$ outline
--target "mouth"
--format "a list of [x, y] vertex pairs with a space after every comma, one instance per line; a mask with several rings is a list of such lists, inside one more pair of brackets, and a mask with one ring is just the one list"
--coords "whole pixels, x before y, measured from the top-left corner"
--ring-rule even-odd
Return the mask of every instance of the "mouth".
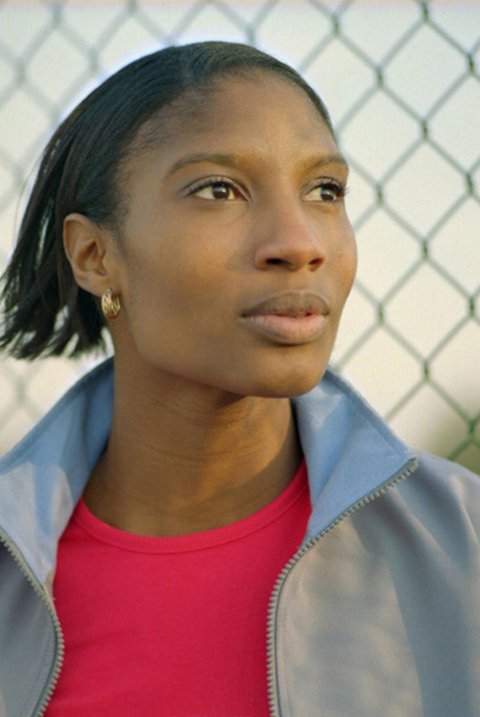
[[329, 304], [323, 296], [317, 293], [308, 291], [285, 292], [270, 297], [260, 302], [245, 312], [242, 317], [250, 329], [277, 343], [285, 345], [299, 345], [309, 343], [320, 337], [326, 327], [330, 310]]

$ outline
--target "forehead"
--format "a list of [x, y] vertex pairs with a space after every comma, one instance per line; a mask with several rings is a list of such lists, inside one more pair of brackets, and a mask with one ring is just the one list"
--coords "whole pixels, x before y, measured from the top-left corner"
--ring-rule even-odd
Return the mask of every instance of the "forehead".
[[281, 155], [290, 152], [310, 154], [327, 154], [338, 153], [337, 145], [324, 119], [308, 95], [298, 86], [273, 72], [255, 71], [248, 77], [227, 76], [217, 78], [206, 87], [184, 93], [176, 102], [160, 111], [143, 125], [134, 144], [141, 150], [134, 153], [137, 157], [145, 152], [159, 154], [166, 163], [173, 160], [176, 154], [207, 151], [223, 153], [232, 152], [262, 156]]

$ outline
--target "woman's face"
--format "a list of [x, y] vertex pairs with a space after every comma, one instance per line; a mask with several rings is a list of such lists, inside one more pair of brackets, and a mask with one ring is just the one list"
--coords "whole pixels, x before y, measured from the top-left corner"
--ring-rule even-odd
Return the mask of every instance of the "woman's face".
[[352, 284], [356, 265], [355, 245], [343, 198], [348, 171], [328, 128], [305, 92], [272, 73], [257, 73], [253, 79], [220, 78], [202, 104], [179, 116], [169, 138], [131, 158], [125, 169], [128, 212], [123, 228], [117, 275], [123, 310], [112, 328], [116, 352], [130, 351], [129, 360], [192, 382], [241, 395], [290, 396], [310, 391], [324, 373], [333, 345], [343, 307]]

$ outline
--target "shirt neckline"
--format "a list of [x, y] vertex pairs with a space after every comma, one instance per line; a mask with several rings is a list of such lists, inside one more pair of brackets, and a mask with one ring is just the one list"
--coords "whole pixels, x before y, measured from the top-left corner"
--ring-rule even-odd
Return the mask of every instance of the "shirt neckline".
[[112, 526], [98, 518], [91, 512], [82, 496], [71, 518], [78, 526], [99, 542], [128, 551], [146, 553], [169, 554], [191, 552], [212, 548], [242, 539], [262, 529], [279, 518], [297, 502], [308, 489], [307, 473], [305, 461], [303, 458], [295, 475], [283, 491], [270, 503], [253, 514], [241, 520], [221, 527], [180, 536], [147, 536], [131, 533]]

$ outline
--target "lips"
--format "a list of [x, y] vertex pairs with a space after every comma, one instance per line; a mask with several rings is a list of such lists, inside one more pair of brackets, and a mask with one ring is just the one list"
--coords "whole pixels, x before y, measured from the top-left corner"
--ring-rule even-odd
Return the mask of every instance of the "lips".
[[278, 343], [289, 345], [297, 345], [312, 342], [322, 334], [327, 323], [330, 310], [328, 301], [320, 294], [308, 291], [296, 291], [283, 293], [271, 296], [253, 306], [244, 313], [243, 317], [248, 326], [256, 332]]
[[308, 291], [292, 291], [274, 295], [265, 299], [246, 311], [243, 315], [246, 316], [272, 315], [294, 317], [302, 317], [311, 314], [323, 315], [325, 316], [329, 314], [330, 308], [326, 299], [319, 293]]

